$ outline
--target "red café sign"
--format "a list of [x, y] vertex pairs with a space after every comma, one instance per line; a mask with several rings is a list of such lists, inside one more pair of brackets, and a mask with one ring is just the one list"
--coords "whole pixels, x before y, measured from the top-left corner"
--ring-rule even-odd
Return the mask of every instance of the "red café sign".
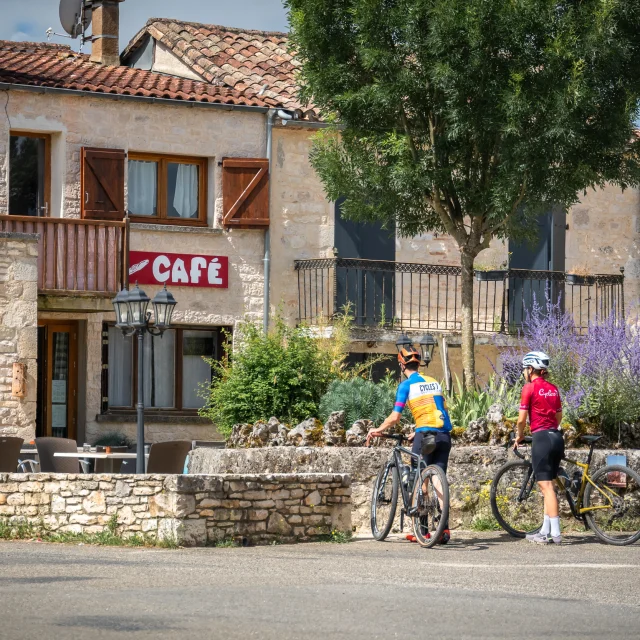
[[210, 256], [185, 254], [130, 251], [129, 256], [129, 279], [131, 283], [150, 284], [160, 285], [223, 288], [228, 288], [228, 256]]

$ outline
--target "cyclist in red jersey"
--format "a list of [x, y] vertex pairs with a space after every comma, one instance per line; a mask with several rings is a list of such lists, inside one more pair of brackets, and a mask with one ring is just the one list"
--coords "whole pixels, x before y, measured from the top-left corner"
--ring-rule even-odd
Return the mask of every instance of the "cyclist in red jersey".
[[528, 417], [532, 435], [532, 463], [537, 482], [544, 499], [544, 523], [537, 533], [527, 535], [527, 539], [540, 544], [561, 543], [558, 503], [554, 487], [554, 481], [557, 477], [561, 461], [564, 456], [564, 439], [559, 427], [562, 416], [562, 406], [558, 388], [546, 380], [549, 364], [549, 358], [544, 352], [530, 352], [523, 359], [523, 371], [526, 383], [522, 391], [515, 446], [516, 450], [524, 435], [524, 431]]

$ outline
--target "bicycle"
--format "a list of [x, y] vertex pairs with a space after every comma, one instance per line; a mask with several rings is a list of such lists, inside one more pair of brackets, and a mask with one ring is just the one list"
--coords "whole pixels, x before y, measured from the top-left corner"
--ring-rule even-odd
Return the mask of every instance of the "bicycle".
[[[603, 435], [582, 436], [582, 440], [591, 445], [586, 463], [564, 457], [564, 461], [578, 467], [570, 479], [565, 469], [561, 466], [556, 483], [557, 491], [566, 497], [572, 516], [583, 523], [585, 530], [591, 529], [599, 539], [608, 544], [622, 546], [634, 543], [640, 539], [640, 477], [634, 470], [622, 465], [611, 465], [600, 468], [591, 476], [589, 472], [595, 444]], [[537, 531], [543, 519], [543, 498], [538, 488], [530, 459], [515, 449], [515, 454], [520, 459], [507, 462], [495, 474], [491, 488], [491, 507], [494, 516], [502, 528], [511, 535], [518, 538]], [[532, 437], [525, 437], [523, 442], [531, 445]], [[513, 436], [507, 447], [513, 447]]]
[[[402, 441], [408, 439], [403, 435], [395, 435], [386, 434], [379, 436], [397, 441], [389, 459], [379, 472], [374, 482], [371, 506], [371, 527], [374, 538], [379, 541], [385, 540], [391, 530], [396, 513], [399, 489], [401, 492], [403, 504], [400, 519], [400, 531], [404, 526], [405, 515], [412, 519], [414, 534], [419, 544], [427, 548], [431, 547], [439, 541], [446, 527], [449, 513], [449, 487], [445, 473], [435, 465], [427, 466], [421, 456], [402, 446]], [[411, 470], [403, 463], [401, 453], [410, 456], [416, 463], [416, 471]], [[422, 490], [426, 486], [426, 494]]]

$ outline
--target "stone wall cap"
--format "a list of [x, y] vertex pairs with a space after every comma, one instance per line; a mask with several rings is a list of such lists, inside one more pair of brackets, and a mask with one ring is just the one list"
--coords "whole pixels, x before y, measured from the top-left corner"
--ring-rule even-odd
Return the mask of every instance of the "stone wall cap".
[[16, 240], [20, 240], [28, 242], [36, 242], [40, 239], [40, 234], [36, 233], [10, 232], [0, 231], [0, 239]]

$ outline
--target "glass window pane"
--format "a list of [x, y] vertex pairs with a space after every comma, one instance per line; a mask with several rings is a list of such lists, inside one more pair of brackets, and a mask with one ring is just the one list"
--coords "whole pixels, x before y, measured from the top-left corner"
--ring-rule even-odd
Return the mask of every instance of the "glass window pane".
[[133, 406], [132, 397], [132, 375], [133, 363], [132, 336], [124, 337], [120, 329], [110, 325], [108, 333], [108, 403], [109, 407], [129, 407]]
[[157, 185], [158, 163], [153, 161], [128, 160], [128, 208], [130, 215], [151, 216], [157, 215]]
[[217, 331], [183, 330], [183, 372], [182, 395], [182, 406], [186, 409], [195, 409], [203, 407], [206, 401], [199, 394], [203, 384], [207, 386], [211, 383], [211, 366], [202, 358], [214, 358], [216, 354]]
[[176, 405], [174, 401], [175, 395], [175, 330], [166, 330], [162, 336], [155, 336], [145, 333], [144, 338], [144, 401], [145, 407], [156, 408], [172, 408]]
[[51, 400], [50, 410], [51, 416], [51, 436], [64, 438], [68, 437], [68, 409], [70, 401], [69, 396], [69, 336], [68, 332], [55, 331], [53, 335], [52, 355]]
[[174, 163], [168, 163], [168, 199], [167, 216], [175, 218], [198, 219], [198, 196], [199, 166], [194, 164]]
[[18, 136], [10, 136], [9, 185], [9, 213], [15, 215], [25, 215], [32, 216], [45, 215], [42, 209], [45, 205], [44, 196], [45, 170], [45, 139], [36, 137]]

